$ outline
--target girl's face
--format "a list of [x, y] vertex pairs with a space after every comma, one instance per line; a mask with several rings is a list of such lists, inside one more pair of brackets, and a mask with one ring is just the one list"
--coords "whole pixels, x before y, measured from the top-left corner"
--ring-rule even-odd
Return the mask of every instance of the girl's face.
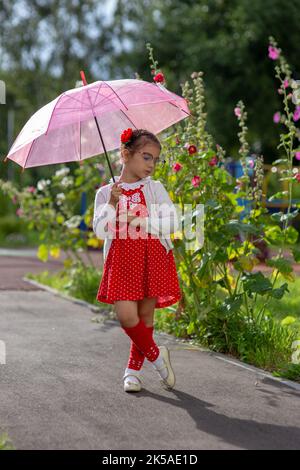
[[160, 160], [160, 148], [154, 143], [147, 142], [141, 147], [131, 156], [129, 152], [126, 148], [122, 152], [123, 160], [127, 169], [135, 176], [140, 178], [144, 178], [153, 174], [156, 165]]

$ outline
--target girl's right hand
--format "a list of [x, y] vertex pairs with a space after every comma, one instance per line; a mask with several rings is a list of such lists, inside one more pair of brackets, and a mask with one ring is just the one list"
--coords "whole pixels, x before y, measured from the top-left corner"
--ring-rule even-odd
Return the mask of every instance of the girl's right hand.
[[110, 204], [114, 206], [116, 208], [117, 205], [119, 201], [119, 198], [122, 194], [122, 189], [118, 186], [121, 182], [120, 181], [115, 183], [114, 183], [111, 189], [111, 193], [109, 203]]

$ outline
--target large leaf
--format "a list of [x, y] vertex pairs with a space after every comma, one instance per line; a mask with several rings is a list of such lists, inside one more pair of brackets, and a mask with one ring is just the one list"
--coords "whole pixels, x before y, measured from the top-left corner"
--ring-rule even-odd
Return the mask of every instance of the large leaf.
[[261, 272], [257, 272], [257, 273], [244, 274], [241, 279], [242, 279], [244, 288], [248, 293], [250, 297], [252, 297], [252, 293], [257, 293], [261, 295], [263, 295], [267, 292], [271, 290], [272, 290], [272, 285], [269, 279], [264, 276]]

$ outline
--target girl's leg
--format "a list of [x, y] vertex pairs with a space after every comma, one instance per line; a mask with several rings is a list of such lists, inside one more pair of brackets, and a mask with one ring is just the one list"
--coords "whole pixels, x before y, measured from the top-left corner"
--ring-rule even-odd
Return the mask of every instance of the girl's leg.
[[146, 326], [144, 322], [138, 315], [138, 309], [136, 301], [115, 301], [115, 307], [117, 315], [122, 327], [127, 335], [128, 335], [135, 344], [140, 351], [143, 352], [146, 357], [150, 362], [154, 362], [159, 355], [159, 349], [152, 337], [152, 334]]
[[[139, 318], [143, 320], [146, 326], [149, 330], [153, 337], [154, 326], [153, 328], [154, 313], [156, 301], [157, 297], [154, 298], [145, 298], [138, 301], [138, 314]], [[129, 357], [127, 365], [127, 369], [141, 370], [145, 359], [144, 353], [140, 351], [131, 339], [131, 343]]]

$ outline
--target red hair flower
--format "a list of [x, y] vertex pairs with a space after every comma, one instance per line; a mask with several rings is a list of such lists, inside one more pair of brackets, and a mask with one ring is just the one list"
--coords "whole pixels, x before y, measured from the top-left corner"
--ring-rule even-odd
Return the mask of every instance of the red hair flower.
[[128, 128], [128, 129], [123, 131], [121, 135], [121, 139], [122, 143], [128, 143], [132, 136], [133, 130], [132, 132], [132, 128]]
[[158, 73], [153, 77], [155, 78], [153, 78], [155, 82], [160, 83], [164, 82], [165, 80], [163, 73]]

